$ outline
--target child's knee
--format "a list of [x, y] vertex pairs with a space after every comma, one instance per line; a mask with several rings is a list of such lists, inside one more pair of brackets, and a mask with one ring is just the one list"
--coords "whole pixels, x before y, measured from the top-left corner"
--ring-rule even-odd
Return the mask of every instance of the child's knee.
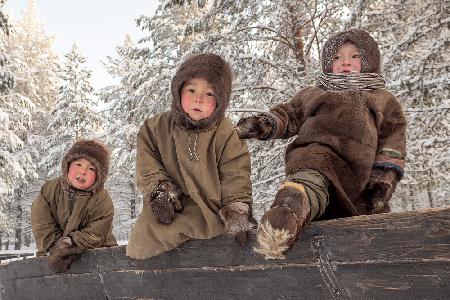
[[327, 207], [329, 202], [328, 185], [328, 180], [322, 175], [318, 172], [310, 169], [303, 169], [287, 176], [286, 180], [295, 182], [304, 186], [305, 192], [308, 198], [311, 212], [310, 216], [309, 221], [319, 218], [325, 211]]

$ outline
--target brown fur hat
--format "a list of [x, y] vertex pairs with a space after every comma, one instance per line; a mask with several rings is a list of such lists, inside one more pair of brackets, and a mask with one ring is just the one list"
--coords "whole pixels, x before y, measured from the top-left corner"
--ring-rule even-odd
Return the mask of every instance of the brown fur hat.
[[[177, 124], [189, 130], [202, 130], [211, 128], [221, 120], [224, 116], [230, 100], [232, 79], [232, 75], [230, 67], [222, 58], [217, 55], [209, 53], [192, 55], [180, 65], [172, 81], [171, 88], [173, 99], [171, 112], [174, 117]], [[183, 111], [181, 104], [181, 87], [184, 82], [195, 77], [205, 79], [212, 85], [217, 101], [217, 105], [216, 109], [210, 117], [196, 121], [192, 120], [187, 113]]]
[[94, 184], [88, 189], [94, 193], [103, 189], [109, 170], [110, 149], [104, 144], [95, 140], [91, 140], [83, 139], [81, 140], [77, 140], [68, 151], [64, 157], [62, 163], [62, 168], [63, 178], [67, 178], [68, 174], [68, 170], [71, 162], [75, 160], [80, 158], [84, 158], [90, 161], [95, 167], [97, 171], [96, 174], [96, 180]]
[[346, 42], [352, 42], [358, 49], [361, 55], [361, 73], [374, 73], [381, 74], [380, 55], [377, 42], [371, 37], [369, 33], [359, 29], [349, 29], [340, 32], [334, 35], [327, 40], [323, 48], [322, 55], [322, 69], [324, 73], [332, 73], [333, 60], [339, 47]]

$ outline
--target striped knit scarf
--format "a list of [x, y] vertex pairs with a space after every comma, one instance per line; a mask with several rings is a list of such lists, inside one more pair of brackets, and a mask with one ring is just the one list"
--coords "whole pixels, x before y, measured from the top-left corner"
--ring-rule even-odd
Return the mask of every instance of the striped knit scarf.
[[316, 83], [320, 86], [326, 90], [364, 90], [385, 89], [385, 82], [384, 78], [380, 75], [375, 73], [351, 73], [347, 75], [342, 74], [324, 73], [319, 73], [316, 77]]

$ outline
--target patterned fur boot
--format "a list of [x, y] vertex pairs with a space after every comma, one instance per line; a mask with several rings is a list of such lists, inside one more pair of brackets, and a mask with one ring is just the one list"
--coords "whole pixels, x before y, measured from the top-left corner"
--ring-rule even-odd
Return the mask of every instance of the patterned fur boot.
[[284, 259], [286, 253], [294, 244], [309, 218], [311, 213], [309, 201], [303, 185], [292, 182], [285, 182], [278, 191], [274, 202], [269, 210], [262, 217], [257, 233], [257, 245], [254, 249], [257, 253], [262, 254], [267, 259]]

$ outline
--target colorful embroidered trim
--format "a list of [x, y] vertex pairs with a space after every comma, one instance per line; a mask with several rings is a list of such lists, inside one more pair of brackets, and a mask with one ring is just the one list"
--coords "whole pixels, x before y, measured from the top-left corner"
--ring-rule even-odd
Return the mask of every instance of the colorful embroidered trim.
[[393, 157], [390, 155], [386, 154], [382, 153], [384, 154], [378, 154], [375, 158], [375, 159], [374, 163], [378, 163], [382, 164], [385, 163], [397, 165], [401, 168], [403, 169], [405, 166], [405, 160], [398, 158]]
[[392, 157], [402, 159], [404, 160], [404, 156], [399, 152], [392, 149], [382, 149], [376, 154], [386, 154]]
[[402, 169], [399, 165], [394, 164], [392, 163], [384, 162], [382, 163], [375, 163], [373, 164], [373, 168], [390, 169], [395, 170], [398, 174], [401, 177], [399, 178], [403, 177], [404, 173], [403, 167]]

